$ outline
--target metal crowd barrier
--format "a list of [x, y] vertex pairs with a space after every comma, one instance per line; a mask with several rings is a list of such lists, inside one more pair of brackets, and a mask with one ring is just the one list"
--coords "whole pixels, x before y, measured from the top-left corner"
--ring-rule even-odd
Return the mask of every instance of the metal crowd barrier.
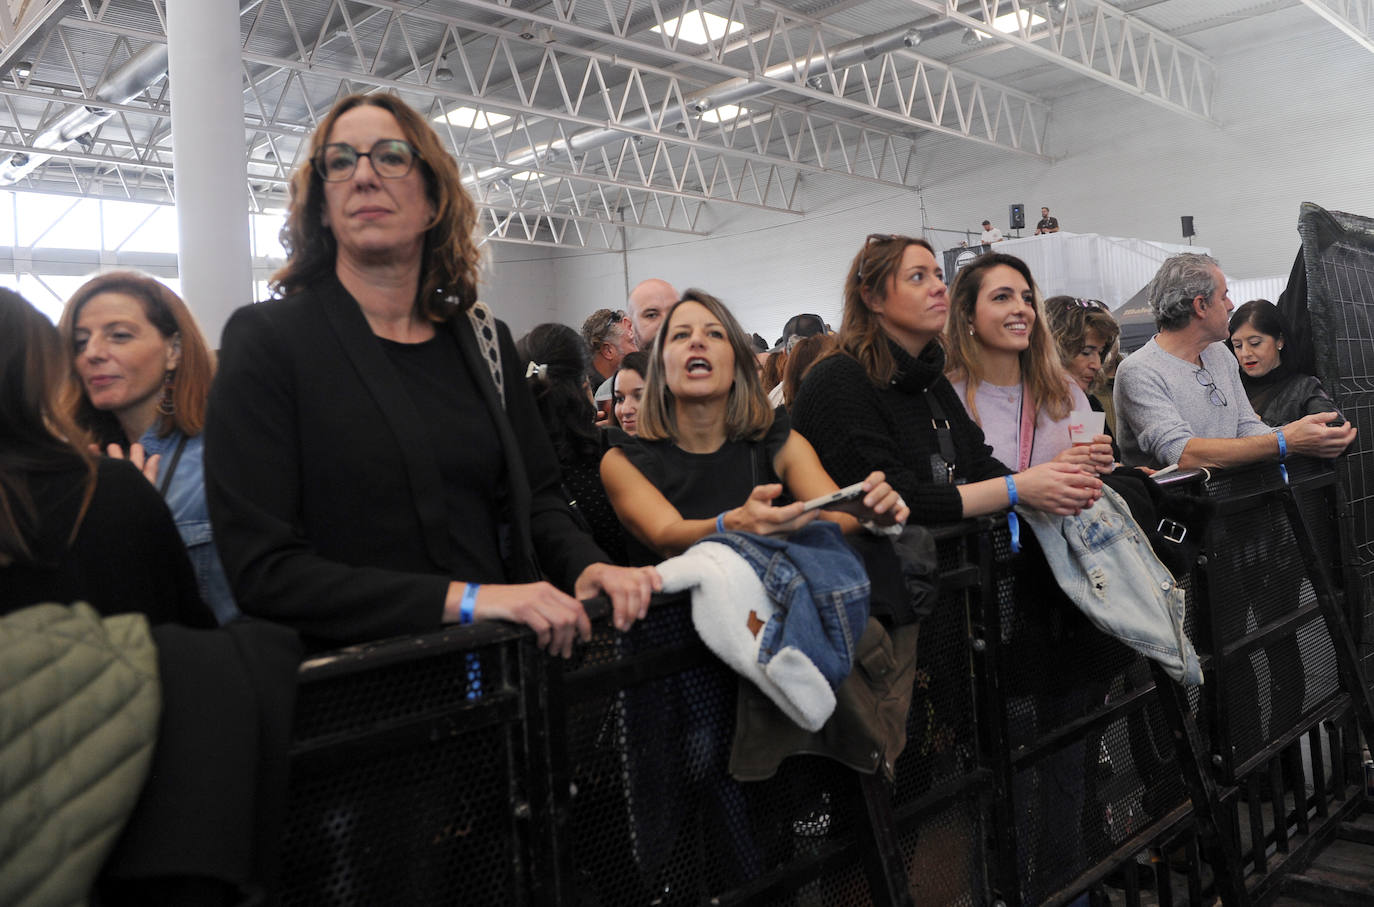
[[[692, 630], [687, 599], [663, 596], [631, 633], [617, 634], [594, 602], [595, 636], [569, 664], [541, 655], [523, 629], [478, 625], [346, 650], [312, 660], [301, 668], [280, 901], [285, 905], [442, 904], [676, 905], [1066, 904], [1090, 891], [1114, 904], [1201, 903], [1214, 891], [1236, 904], [1262, 900], [1357, 806], [1355, 714], [1317, 588], [1290, 524], [1276, 467], [1220, 473], [1195, 491], [1210, 511], [1195, 568], [1186, 577], [1189, 632], [1203, 658], [1205, 685], [1185, 695], [1132, 653], [1063, 612], [1034, 564], [1009, 550], [1004, 521], [985, 519], [936, 531], [942, 582], [938, 603], [922, 623], [906, 746], [891, 784], [814, 755], [793, 757], [770, 780], [739, 783], [727, 771], [739, 679], [707, 652]], [[1355, 617], [1359, 594], [1338, 486], [1324, 464], [1294, 462], [1289, 467], [1296, 509], [1312, 538], [1315, 560], [1332, 578], [1325, 601]]]

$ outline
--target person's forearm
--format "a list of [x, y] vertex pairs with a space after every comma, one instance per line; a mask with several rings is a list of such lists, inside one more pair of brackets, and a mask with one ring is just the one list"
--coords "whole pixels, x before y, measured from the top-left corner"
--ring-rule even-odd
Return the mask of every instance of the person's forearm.
[[1009, 505], [1009, 495], [1005, 479], [1001, 477], [958, 486], [957, 487], [963, 506], [963, 517], [969, 518], [993, 513], [1007, 509]]
[[[652, 532], [636, 533], [644, 544], [664, 557], [671, 557], [683, 553], [695, 543], [716, 531], [716, 517], [704, 519], [681, 519], [660, 528]], [[732, 525], [731, 511], [725, 511], [725, 529], [734, 529], [739, 527]]]
[[1237, 466], [1278, 458], [1278, 442], [1272, 433], [1233, 439], [1216, 439], [1194, 438], [1188, 441], [1178, 461], [1179, 469], [1213, 468]]

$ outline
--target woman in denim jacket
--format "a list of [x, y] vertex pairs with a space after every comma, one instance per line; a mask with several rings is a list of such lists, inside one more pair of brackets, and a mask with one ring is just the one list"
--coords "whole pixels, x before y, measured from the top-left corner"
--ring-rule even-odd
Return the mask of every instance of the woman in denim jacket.
[[183, 299], [156, 279], [131, 271], [113, 271], [90, 279], [67, 302], [58, 327], [73, 356], [73, 379], [66, 390], [66, 410], [108, 456], [130, 459], [163, 495], [194, 567], [201, 596], [222, 624], [239, 614], [212, 537], [204, 489], [202, 431], [214, 363], [212, 353]]

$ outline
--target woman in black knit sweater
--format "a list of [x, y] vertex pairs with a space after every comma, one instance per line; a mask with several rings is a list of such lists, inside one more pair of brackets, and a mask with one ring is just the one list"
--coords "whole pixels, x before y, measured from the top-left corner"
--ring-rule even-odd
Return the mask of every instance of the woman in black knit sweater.
[[813, 444], [826, 470], [843, 486], [880, 469], [910, 506], [913, 518], [925, 523], [949, 522], [1008, 509], [1013, 486], [1019, 502], [1055, 514], [1072, 514], [1091, 504], [1100, 495], [1101, 481], [1069, 464], [1048, 462], [1014, 475], [993, 456], [980, 428], [971, 420], [944, 374], [945, 354], [939, 339], [948, 313], [948, 296], [932, 248], [923, 240], [901, 236], [873, 235], [854, 259], [845, 283], [845, 301], [837, 352], [816, 363], [807, 375], [792, 407], [794, 427]]

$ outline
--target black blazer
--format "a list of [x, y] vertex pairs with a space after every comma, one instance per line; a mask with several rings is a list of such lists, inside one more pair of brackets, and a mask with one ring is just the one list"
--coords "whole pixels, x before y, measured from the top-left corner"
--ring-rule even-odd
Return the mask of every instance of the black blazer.
[[[206, 492], [217, 545], [241, 609], [297, 627], [312, 643], [343, 644], [437, 629], [450, 579], [450, 544], [440, 474], [421, 419], [356, 302], [332, 274], [311, 291], [237, 310], [225, 327], [218, 371], [211, 393], [205, 437]], [[467, 316], [456, 315], [438, 329], [453, 331], [465, 363], [492, 413], [507, 462], [508, 576], [513, 583], [547, 578], [568, 590], [585, 566], [608, 558], [576, 524], [560, 491], [560, 470], [525, 381], [508, 328], [498, 322], [506, 400], [504, 410]]]

